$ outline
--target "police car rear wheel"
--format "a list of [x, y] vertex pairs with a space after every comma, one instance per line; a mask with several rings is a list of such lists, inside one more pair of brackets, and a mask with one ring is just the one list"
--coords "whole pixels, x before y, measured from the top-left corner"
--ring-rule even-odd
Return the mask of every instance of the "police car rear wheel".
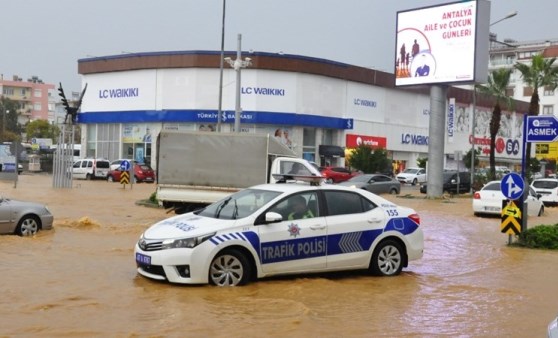
[[396, 241], [390, 240], [386, 240], [378, 244], [372, 256], [371, 269], [373, 274], [383, 276], [391, 276], [400, 274], [403, 267], [403, 255], [401, 247]]
[[209, 270], [209, 280], [211, 284], [218, 286], [236, 286], [243, 285], [247, 283], [251, 274], [251, 267], [246, 256], [237, 250], [231, 249], [219, 253], [212, 261]]

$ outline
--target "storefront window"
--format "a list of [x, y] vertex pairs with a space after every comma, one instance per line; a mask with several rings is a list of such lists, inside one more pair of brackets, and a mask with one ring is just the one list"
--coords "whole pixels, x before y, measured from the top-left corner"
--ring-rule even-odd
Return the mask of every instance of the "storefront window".
[[316, 132], [315, 128], [304, 128], [303, 131], [303, 158], [309, 161], [315, 162], [316, 158], [315, 159], [316, 147]]
[[151, 153], [152, 147], [151, 143], [124, 143], [122, 150], [122, 158], [129, 158], [139, 163], [144, 163], [152, 166], [151, 159]]
[[89, 157], [93, 158], [96, 157], [96, 147], [97, 129], [97, 125], [87, 125], [87, 141], [85, 157]]

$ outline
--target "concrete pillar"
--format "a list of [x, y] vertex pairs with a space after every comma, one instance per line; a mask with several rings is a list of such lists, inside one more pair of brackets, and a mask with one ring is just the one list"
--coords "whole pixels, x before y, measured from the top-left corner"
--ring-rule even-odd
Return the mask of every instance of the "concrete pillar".
[[443, 192], [443, 177], [442, 177], [444, 161], [444, 143], [446, 123], [446, 102], [448, 87], [443, 85], [432, 85], [430, 89], [430, 108], [429, 131], [428, 164], [427, 162], [427, 182], [428, 186], [427, 193], [427, 198], [434, 198], [441, 197]]

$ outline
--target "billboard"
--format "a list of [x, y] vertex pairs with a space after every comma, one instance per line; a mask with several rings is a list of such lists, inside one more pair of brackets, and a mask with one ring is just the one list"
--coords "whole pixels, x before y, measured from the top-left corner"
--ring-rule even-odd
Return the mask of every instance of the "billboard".
[[490, 2], [483, 0], [476, 1], [464, 1], [429, 7], [397, 12], [396, 37], [396, 49], [394, 59], [395, 86], [421, 85], [428, 84], [463, 84], [479, 82], [485, 83], [488, 75], [488, 63]]

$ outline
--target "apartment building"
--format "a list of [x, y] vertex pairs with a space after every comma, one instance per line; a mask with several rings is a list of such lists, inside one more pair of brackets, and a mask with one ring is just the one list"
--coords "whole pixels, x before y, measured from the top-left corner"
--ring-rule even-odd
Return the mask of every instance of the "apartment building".
[[[489, 71], [501, 68], [508, 68], [512, 69], [516, 63], [522, 63], [530, 65], [532, 56], [540, 54], [545, 58], [553, 58], [558, 57], [558, 39], [545, 40], [525, 41], [521, 42], [510, 39], [498, 40], [495, 34], [492, 34], [491, 41]], [[542, 87], [538, 88], [539, 100], [539, 115], [551, 115], [558, 116], [558, 90], [551, 87]], [[510, 85], [507, 89], [507, 95], [517, 100], [525, 101], [529, 101], [533, 93], [533, 89], [524, 83], [520, 72], [514, 69], [510, 81]], [[558, 162], [558, 142], [551, 143], [538, 143], [531, 148], [535, 156], [540, 160]], [[558, 62], [555, 62], [553, 66], [558, 67]]]
[[9, 79], [5, 78], [3, 74], [0, 77], [0, 90], [2, 97], [15, 102], [17, 106], [18, 123], [22, 125], [34, 120], [41, 119], [53, 122], [54, 118], [55, 100], [50, 98], [53, 96], [55, 86], [52, 84], [45, 84], [38, 76], [33, 76], [25, 81], [20, 77], [16, 75]]
[[[521, 42], [510, 39], [505, 39], [502, 41], [498, 41], [496, 35], [492, 34], [491, 41], [489, 71], [501, 68], [509, 68], [513, 69], [514, 64], [518, 63], [530, 64], [533, 55], [541, 54], [546, 58], [551, 58], [558, 57], [558, 39], [527, 41]], [[534, 89], [524, 83], [520, 71], [514, 70], [512, 73], [510, 84], [508, 88], [508, 96], [512, 97], [517, 100], [525, 101], [529, 101]], [[548, 87], [538, 89], [540, 100], [540, 115], [558, 115], [558, 91]], [[554, 66], [558, 67], [558, 62], [555, 62]]]

